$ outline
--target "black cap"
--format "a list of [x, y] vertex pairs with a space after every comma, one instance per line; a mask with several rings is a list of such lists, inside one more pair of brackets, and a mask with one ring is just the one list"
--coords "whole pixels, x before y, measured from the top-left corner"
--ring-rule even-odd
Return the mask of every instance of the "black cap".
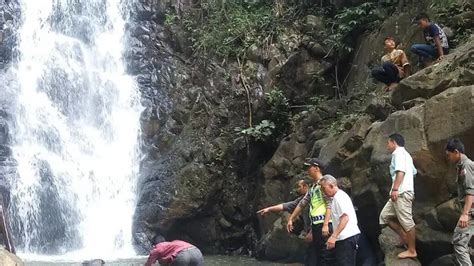
[[322, 164], [321, 160], [320, 160], [317, 158], [307, 158], [305, 163], [303, 164], [306, 166], [316, 166], [320, 168], [323, 168], [323, 164]]

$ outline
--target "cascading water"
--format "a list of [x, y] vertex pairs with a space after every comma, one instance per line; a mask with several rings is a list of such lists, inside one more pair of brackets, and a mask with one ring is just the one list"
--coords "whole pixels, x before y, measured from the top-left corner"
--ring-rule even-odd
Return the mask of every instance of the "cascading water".
[[16, 90], [13, 112], [13, 125], [11, 131], [13, 156], [17, 163], [17, 173], [10, 176], [12, 199], [10, 208], [13, 229], [19, 248], [23, 253], [50, 254], [62, 255], [69, 254], [76, 258], [94, 258], [126, 257], [134, 255], [131, 240], [131, 227], [135, 195], [135, 185], [139, 162], [138, 144], [140, 127], [139, 118], [142, 109], [136, 84], [132, 78], [126, 74], [123, 59], [126, 3], [116, 0], [23, 0], [21, 4], [22, 24], [19, 30], [18, 57], [10, 69], [15, 77], [8, 86]]

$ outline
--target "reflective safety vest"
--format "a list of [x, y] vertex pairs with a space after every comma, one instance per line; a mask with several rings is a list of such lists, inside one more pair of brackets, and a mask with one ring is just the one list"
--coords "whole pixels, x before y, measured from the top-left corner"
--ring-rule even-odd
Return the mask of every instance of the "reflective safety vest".
[[313, 185], [310, 189], [309, 194], [310, 192], [310, 209], [309, 213], [312, 224], [320, 224], [324, 222], [325, 215], [326, 211], [326, 202], [322, 194], [321, 188], [320, 185]]

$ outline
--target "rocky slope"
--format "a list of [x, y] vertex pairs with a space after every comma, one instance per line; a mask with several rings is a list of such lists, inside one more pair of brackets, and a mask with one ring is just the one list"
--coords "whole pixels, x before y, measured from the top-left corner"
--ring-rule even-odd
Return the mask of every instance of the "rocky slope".
[[[415, 219], [417, 224], [418, 249], [421, 262], [427, 265], [437, 258], [451, 253], [450, 235], [457, 218], [453, 198], [454, 172], [444, 159], [443, 147], [449, 137], [459, 137], [465, 142], [469, 157], [474, 157], [474, 119], [472, 115], [474, 108], [474, 38], [458, 47], [439, 64], [420, 71], [404, 80], [392, 94], [386, 94], [369, 79], [370, 68], [378, 62], [384, 36], [391, 34], [403, 42], [406, 49], [421, 35], [409, 22], [415, 13], [428, 5], [409, 6], [395, 16], [388, 16], [376, 31], [358, 36], [355, 49], [343, 75], [333, 71], [338, 62], [316, 33], [326, 30], [321, 17], [310, 15], [298, 23], [296, 43], [280, 41], [268, 52], [263, 53], [259, 47], [250, 47], [244, 67], [251, 70], [252, 75], [242, 76], [241, 66], [231, 61], [223, 64], [193, 56], [186, 34], [179, 26], [165, 26], [166, 0], [145, 4], [137, 4], [134, 21], [130, 25], [130, 40], [133, 45], [128, 54], [130, 73], [137, 75], [147, 108], [142, 117], [143, 149], [145, 155], [141, 167], [137, 207], [134, 218], [135, 245], [143, 254], [150, 248], [153, 237], [158, 234], [191, 241], [207, 253], [250, 254], [269, 260], [292, 261], [301, 260], [304, 243], [296, 236], [288, 236], [284, 230], [285, 216], [271, 215], [263, 219], [255, 216], [257, 208], [289, 200], [294, 179], [305, 175], [301, 165], [305, 157], [321, 157], [329, 166], [328, 171], [343, 179], [358, 209], [360, 226], [375, 249], [379, 250], [378, 213], [387, 199], [390, 182], [388, 175], [389, 154], [385, 150], [386, 137], [395, 131], [403, 134], [407, 140], [407, 149], [414, 157], [419, 173], [416, 179]], [[234, 132], [235, 127], [246, 127], [249, 123], [249, 105], [251, 116], [258, 122], [268, 117], [269, 107], [263, 94], [279, 87], [294, 107], [291, 131], [277, 144], [246, 139]], [[333, 87], [344, 80], [346, 98], [333, 97]], [[322, 99], [308, 107], [308, 98], [317, 96]], [[289, 36], [282, 33], [281, 40]], [[411, 61], [415, 62], [413, 55], [409, 54]]]

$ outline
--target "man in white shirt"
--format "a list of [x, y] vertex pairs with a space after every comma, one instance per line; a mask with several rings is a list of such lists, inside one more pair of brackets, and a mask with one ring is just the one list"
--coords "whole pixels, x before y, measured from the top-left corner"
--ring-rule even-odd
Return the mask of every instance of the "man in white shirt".
[[350, 197], [342, 190], [338, 189], [337, 181], [332, 175], [324, 175], [320, 181], [320, 185], [324, 193], [327, 197], [332, 198], [331, 215], [334, 230], [327, 242], [327, 249], [335, 249], [336, 265], [341, 266], [355, 266], [358, 244], [360, 233], [356, 213]]
[[412, 209], [414, 198], [414, 177], [417, 172], [414, 166], [412, 158], [405, 148], [405, 139], [399, 134], [393, 134], [389, 136], [387, 143], [387, 149], [392, 153], [392, 157], [390, 167], [390, 173], [392, 180], [392, 185], [390, 193], [390, 198], [381, 212], [379, 222], [382, 226], [387, 225], [400, 235], [404, 242], [408, 244], [408, 249], [398, 255], [398, 259], [413, 258], [417, 257], [415, 242], [416, 241], [415, 228], [415, 224], [413, 220]]

